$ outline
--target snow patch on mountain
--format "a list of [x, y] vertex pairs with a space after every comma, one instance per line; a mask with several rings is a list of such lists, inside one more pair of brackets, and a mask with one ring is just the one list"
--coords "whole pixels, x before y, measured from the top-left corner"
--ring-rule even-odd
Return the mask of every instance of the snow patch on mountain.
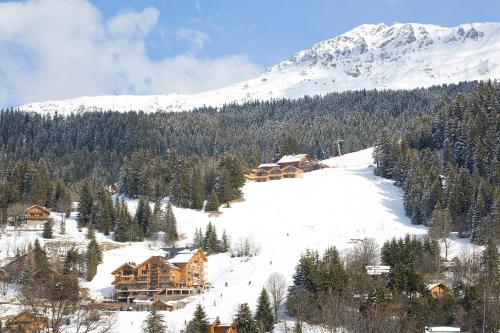
[[65, 114], [96, 110], [135, 111], [153, 112], [158, 111], [185, 111], [204, 106], [218, 107], [231, 102], [242, 103], [255, 100], [267, 100], [285, 98], [298, 98], [307, 95], [320, 95], [332, 92], [365, 89], [408, 89], [446, 83], [454, 83], [462, 81], [496, 79], [500, 78], [500, 23], [483, 23], [465, 24], [454, 27], [445, 27], [434, 25], [393, 23], [393, 25], [377, 24], [368, 24], [362, 25], [335, 38], [318, 43], [309, 49], [298, 52], [289, 59], [269, 68], [259, 77], [216, 90], [193, 94], [177, 94], [142, 96], [122, 95], [86, 97], [57, 101], [50, 101], [27, 104], [19, 107], [20, 110], [44, 113], [54, 113]]

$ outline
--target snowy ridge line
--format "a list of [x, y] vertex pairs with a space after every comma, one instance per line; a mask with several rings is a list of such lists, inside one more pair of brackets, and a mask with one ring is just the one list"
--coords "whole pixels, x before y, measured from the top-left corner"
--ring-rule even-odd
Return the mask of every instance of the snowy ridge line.
[[322, 95], [333, 92], [368, 89], [408, 89], [466, 81], [496, 79], [500, 79], [500, 23], [482, 23], [464, 24], [453, 27], [443, 27], [435, 25], [393, 23], [393, 25], [377, 24], [368, 24], [362, 25], [335, 38], [318, 43], [309, 49], [298, 52], [289, 59], [269, 68], [261, 75], [256, 78], [215, 90], [193, 94], [175, 94], [140, 96], [130, 95], [117, 95], [73, 98], [65, 100], [40, 102], [23, 105], [18, 108], [23, 111], [32, 111], [44, 114], [55, 114], [65, 115], [89, 111], [141, 111], [148, 112], [165, 111], [169, 112], [186, 111], [205, 106], [219, 107], [229, 103], [243, 103], [258, 100], [262, 101], [285, 98], [297, 98], [309, 95]]

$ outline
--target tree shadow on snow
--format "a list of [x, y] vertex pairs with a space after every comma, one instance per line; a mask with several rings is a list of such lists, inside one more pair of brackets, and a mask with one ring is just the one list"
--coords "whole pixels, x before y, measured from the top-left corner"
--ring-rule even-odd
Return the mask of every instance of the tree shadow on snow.
[[377, 190], [381, 195], [381, 202], [387, 211], [396, 216], [401, 224], [412, 227], [416, 229], [427, 231], [427, 227], [423, 225], [418, 225], [412, 224], [410, 219], [406, 215], [404, 210], [403, 199], [404, 193], [402, 188], [395, 185], [393, 181], [374, 175], [374, 167], [367, 167], [367, 168], [347, 170], [347, 172], [366, 179], [377, 188]]

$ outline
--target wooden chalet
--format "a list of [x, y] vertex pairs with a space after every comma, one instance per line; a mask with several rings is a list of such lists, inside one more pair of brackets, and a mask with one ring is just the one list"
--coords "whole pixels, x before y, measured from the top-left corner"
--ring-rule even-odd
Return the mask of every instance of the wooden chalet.
[[46, 208], [39, 205], [34, 205], [27, 208], [24, 213], [24, 219], [26, 223], [29, 228], [38, 229], [43, 228], [43, 224], [51, 219], [50, 213]]
[[450, 290], [447, 286], [442, 283], [434, 283], [436, 284], [431, 284], [427, 285], [427, 289], [430, 293], [433, 298], [441, 298], [444, 294]]
[[274, 167], [268, 171], [269, 179], [272, 180], [278, 180], [283, 178], [283, 171], [278, 167]]
[[259, 182], [268, 181], [269, 179], [269, 172], [263, 169], [254, 169], [245, 173], [244, 176], [245, 179], [251, 180]]
[[210, 326], [209, 332], [212, 333], [237, 333], [237, 329], [236, 324], [235, 322], [227, 323], [221, 323], [218, 317], [216, 319]]
[[294, 178], [299, 177], [303, 173], [302, 169], [296, 167], [292, 165], [287, 165], [289, 166], [285, 166], [282, 170], [283, 178]]
[[[168, 299], [169, 294], [177, 297], [180, 295], [185, 297], [193, 293], [194, 289], [203, 290], [205, 282], [204, 269], [204, 263], [208, 260], [201, 249], [176, 249], [177, 251], [170, 257], [153, 256], [138, 265], [131, 263], [125, 263], [112, 272], [115, 278], [112, 283], [115, 287], [116, 298], [121, 301], [147, 300], [161, 298]], [[164, 295], [166, 297], [156, 297]]]
[[[285, 167], [290, 165], [300, 169], [305, 170], [308, 165], [313, 164], [313, 160], [311, 158], [308, 154], [298, 154], [294, 155], [286, 155], [281, 158], [277, 163], [282, 169]], [[306, 170], [309, 171], [311, 170]]]
[[29, 311], [25, 310], [7, 320], [5, 330], [6, 328], [6, 332], [28, 332], [32, 333], [45, 332], [49, 327], [47, 318], [35, 314]]

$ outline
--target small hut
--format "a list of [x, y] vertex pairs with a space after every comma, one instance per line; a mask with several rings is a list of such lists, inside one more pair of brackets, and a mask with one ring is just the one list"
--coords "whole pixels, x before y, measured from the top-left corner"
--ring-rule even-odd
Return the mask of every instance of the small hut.
[[430, 293], [433, 298], [441, 298], [444, 294], [450, 290], [447, 286], [442, 283], [433, 283], [435, 284], [431, 284], [427, 285], [427, 289]]
[[39, 205], [34, 205], [27, 208], [24, 213], [24, 219], [27, 225], [31, 229], [39, 229], [43, 228], [43, 224], [48, 221], [51, 220], [50, 213], [46, 208]]

